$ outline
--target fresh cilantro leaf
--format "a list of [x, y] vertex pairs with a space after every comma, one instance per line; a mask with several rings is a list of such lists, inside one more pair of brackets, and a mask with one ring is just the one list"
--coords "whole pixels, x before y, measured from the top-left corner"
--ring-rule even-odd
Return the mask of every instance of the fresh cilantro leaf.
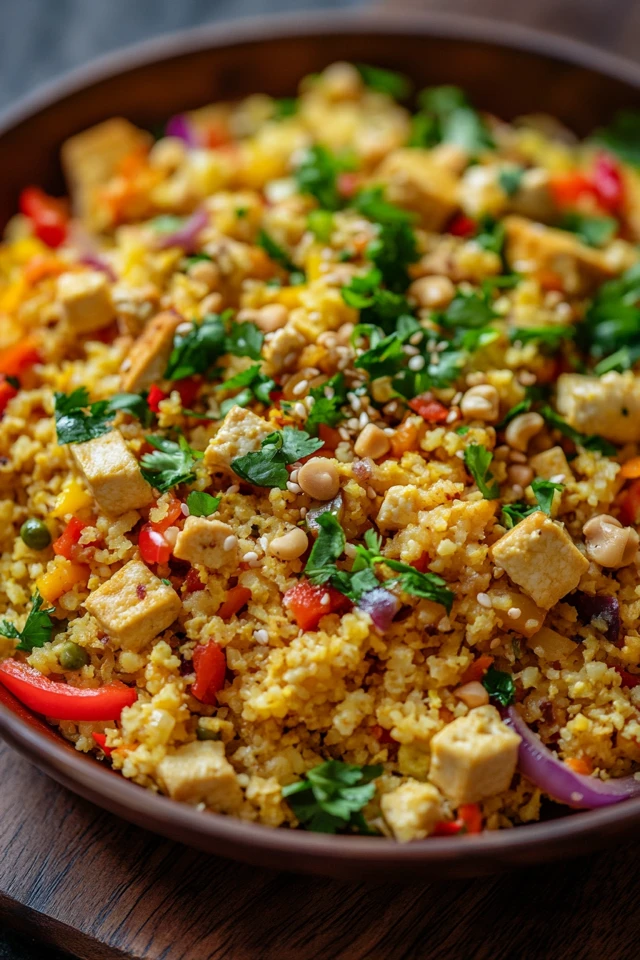
[[332, 576], [330, 582], [333, 587], [346, 596], [356, 604], [361, 600], [364, 595], [381, 586], [380, 582], [377, 578], [373, 569], [371, 567], [360, 570], [352, 571], [337, 570]]
[[621, 372], [631, 369], [637, 362], [640, 358], [640, 344], [633, 346], [624, 346], [605, 359], [600, 361], [593, 369], [593, 374], [600, 376], [610, 371], [616, 371]]
[[316, 539], [311, 550], [305, 569], [305, 573], [313, 584], [320, 584], [328, 582], [336, 572], [335, 561], [343, 554], [346, 543], [344, 532], [338, 520], [331, 512], [327, 511], [317, 516], [316, 521], [320, 528]]
[[189, 445], [184, 437], [180, 436], [177, 443], [164, 437], [151, 435], [146, 437], [148, 443], [156, 449], [152, 452], [144, 454], [140, 463], [141, 474], [153, 487], [161, 492], [165, 492], [181, 483], [192, 483], [196, 478], [194, 470], [196, 460], [203, 458], [203, 453], [193, 450]]
[[538, 507], [519, 502], [502, 505], [501, 512], [501, 518], [504, 525], [507, 529], [511, 529], [521, 521], [531, 514], [537, 511]]
[[247, 454], [232, 461], [231, 469], [244, 480], [257, 486], [274, 487], [285, 490], [289, 476], [286, 466], [315, 452], [323, 446], [323, 442], [311, 437], [304, 431], [287, 426], [281, 431], [275, 431], [263, 439], [260, 451]]
[[394, 292], [399, 293], [406, 289], [409, 282], [408, 265], [416, 261], [419, 256], [416, 239], [412, 226], [414, 215], [384, 200], [382, 188], [374, 187], [360, 191], [354, 199], [353, 204], [356, 210], [379, 225], [378, 235], [368, 244], [366, 254], [378, 269], [386, 286]]
[[290, 273], [290, 283], [295, 284], [303, 283], [305, 278], [303, 272], [293, 262], [285, 250], [263, 229], [261, 229], [256, 240], [257, 244], [264, 249], [268, 256], [272, 260], [280, 266], [286, 271]]
[[108, 410], [114, 414], [118, 411], [127, 413], [139, 420], [144, 427], [149, 427], [153, 419], [153, 413], [148, 406], [146, 396], [142, 394], [123, 393], [113, 395], [108, 402]]
[[18, 631], [15, 625], [5, 619], [0, 622], [0, 635], [12, 639], [18, 639], [17, 650], [30, 652], [35, 648], [40, 648], [51, 639], [53, 624], [50, 614], [54, 612], [54, 607], [42, 610], [43, 598], [37, 590], [32, 599], [32, 605], [22, 631]]
[[[579, 325], [577, 338], [580, 347], [597, 360], [615, 353], [620, 354], [613, 364], [620, 363], [624, 366], [633, 356], [630, 366], [636, 361], [636, 352], [640, 347], [640, 264], [636, 264], [626, 271], [622, 276], [603, 284], [586, 313], [584, 321]], [[624, 354], [624, 348], [629, 348], [629, 354]]]
[[385, 376], [391, 376], [397, 372], [407, 359], [403, 350], [402, 339], [395, 333], [376, 341], [369, 349], [355, 359], [354, 368], [366, 370], [372, 380]]
[[459, 328], [470, 329], [476, 329], [485, 327], [497, 316], [486, 296], [473, 292], [458, 291], [446, 310], [435, 314], [433, 318], [440, 326], [455, 330]]
[[505, 707], [513, 703], [515, 698], [515, 683], [511, 674], [497, 670], [492, 664], [482, 678], [482, 684], [487, 691], [491, 699], [501, 706]]
[[463, 436], [467, 434], [469, 432], [470, 428], [467, 424], [462, 426], [458, 427], [453, 431], [458, 435]]
[[617, 112], [610, 126], [599, 130], [594, 134], [594, 139], [615, 153], [624, 161], [634, 166], [640, 166], [640, 110], [628, 109]]
[[320, 242], [329, 242], [334, 229], [334, 218], [331, 210], [321, 209], [317, 209], [310, 212], [307, 216], [307, 227]]
[[596, 435], [587, 435], [583, 434], [572, 427], [549, 406], [546, 406], [541, 409], [540, 413], [551, 428], [556, 429], [565, 436], [572, 440], [577, 445], [581, 446], [586, 450], [599, 452], [605, 456], [615, 456], [617, 451], [615, 446], [603, 438]]
[[494, 144], [485, 123], [478, 113], [470, 106], [463, 91], [454, 86], [442, 86], [427, 89], [421, 93], [419, 100], [423, 111], [434, 119], [437, 125], [438, 141], [456, 144], [473, 156], [487, 149], [493, 148]]
[[561, 228], [577, 235], [580, 240], [589, 246], [598, 248], [606, 245], [612, 240], [618, 228], [618, 223], [615, 218], [603, 216], [590, 216], [575, 212], [567, 212], [560, 223]]
[[564, 488], [563, 484], [554, 482], [541, 478], [537, 478], [532, 481], [531, 486], [537, 501], [540, 508], [546, 515], [550, 515], [555, 491], [562, 491]]
[[469, 471], [473, 477], [479, 490], [486, 499], [496, 499], [499, 495], [499, 486], [489, 469], [494, 455], [481, 444], [471, 443], [464, 450], [464, 461]]
[[335, 156], [322, 145], [314, 145], [304, 152], [302, 159], [295, 172], [295, 177], [298, 189], [301, 193], [313, 196], [324, 210], [333, 211], [340, 209], [342, 205], [342, 199], [338, 190], [338, 174], [350, 167], [346, 161]]
[[375, 785], [373, 781], [383, 773], [382, 765], [356, 766], [334, 760], [330, 760], [308, 771], [305, 778], [282, 788], [282, 794], [298, 819], [306, 828], [315, 832], [332, 833], [347, 829], [358, 832], [362, 829], [361, 811], [375, 795]]
[[508, 197], [512, 197], [519, 191], [525, 170], [520, 166], [512, 165], [514, 166], [504, 167], [500, 172], [498, 178], [498, 182], [501, 188]]
[[384, 583], [385, 588], [395, 584], [407, 594], [430, 600], [445, 607], [449, 614], [455, 595], [451, 590], [446, 587], [446, 580], [431, 572], [421, 573], [411, 566], [402, 562], [384, 557], [380, 559], [392, 570], [400, 575]]
[[274, 107], [273, 120], [281, 120], [289, 118], [295, 115], [298, 109], [298, 102], [296, 98], [282, 98], [274, 101]]
[[218, 391], [226, 391], [240, 388], [240, 392], [224, 400], [220, 405], [220, 414], [224, 417], [233, 406], [246, 407], [254, 398], [266, 405], [270, 404], [270, 394], [275, 390], [277, 385], [272, 379], [261, 373], [261, 364], [255, 364], [245, 370], [224, 381], [217, 387]]
[[469, 105], [464, 91], [460, 88], [452, 85], [440, 85], [442, 86], [430, 87], [422, 91], [419, 96], [419, 102], [422, 109], [439, 117], [445, 116], [457, 109]]
[[207, 517], [216, 512], [219, 506], [221, 500], [221, 496], [213, 496], [205, 492], [197, 491], [191, 491], [188, 496], [186, 501], [190, 516], [203, 517]]
[[261, 356], [261, 350], [264, 339], [264, 334], [254, 323], [248, 321], [241, 323], [232, 323], [230, 331], [225, 340], [225, 352], [238, 357], [246, 356], [255, 360], [259, 360]]
[[485, 216], [480, 220], [479, 230], [473, 239], [481, 247], [485, 250], [499, 254], [502, 254], [505, 238], [505, 230], [504, 223], [491, 217]]
[[526, 398], [509, 409], [501, 421], [496, 425], [496, 429], [502, 429], [512, 420], [517, 416], [521, 414], [529, 411], [532, 403], [531, 399]]
[[349, 306], [360, 311], [360, 324], [370, 324], [379, 326], [387, 333], [392, 333], [398, 320], [402, 315], [411, 315], [411, 307], [403, 295], [382, 288], [382, 276], [380, 270], [373, 268], [363, 275], [354, 276], [348, 285], [343, 287], [341, 291], [343, 299]]
[[93, 404], [89, 402], [89, 395], [86, 387], [79, 387], [68, 395], [56, 391], [54, 397], [57, 438], [59, 444], [77, 443], [89, 441], [106, 433], [111, 429], [114, 413], [109, 410], [107, 401], [98, 401]]
[[385, 94], [397, 100], [403, 100], [409, 97], [412, 91], [412, 83], [406, 76], [401, 73], [359, 63], [356, 65], [366, 86], [377, 92]]
[[410, 147], [429, 149], [437, 145], [440, 140], [440, 135], [438, 122], [434, 116], [422, 112], [418, 112], [411, 117], [411, 127], [408, 145]]
[[185, 379], [196, 374], [204, 374], [225, 352], [225, 342], [226, 336], [225, 317], [215, 314], [211, 314], [204, 317], [200, 324], [194, 323], [188, 333], [177, 333], [174, 338], [173, 347], [164, 376], [171, 380]]
[[341, 409], [346, 401], [346, 387], [343, 373], [338, 373], [320, 386], [310, 389], [309, 394], [315, 400], [304, 426], [309, 434], [316, 435], [321, 424], [333, 427], [344, 418]]

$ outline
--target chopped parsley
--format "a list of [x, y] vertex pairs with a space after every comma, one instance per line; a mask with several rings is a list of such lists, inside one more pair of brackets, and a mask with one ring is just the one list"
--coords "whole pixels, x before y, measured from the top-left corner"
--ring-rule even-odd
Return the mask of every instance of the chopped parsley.
[[476, 243], [485, 250], [501, 255], [503, 250], [505, 238], [505, 230], [504, 223], [489, 216], [485, 216], [480, 221], [479, 230], [473, 238]]
[[144, 454], [140, 462], [140, 467], [142, 475], [153, 487], [161, 492], [165, 492], [181, 483], [191, 483], [196, 479], [195, 470], [195, 464], [197, 460], [202, 459], [203, 453], [192, 449], [184, 437], [180, 436], [177, 443], [164, 437], [151, 435], [146, 437], [147, 442], [156, 449], [152, 452]]
[[511, 529], [524, 519], [538, 510], [538, 507], [521, 502], [516, 502], [503, 505], [501, 509], [501, 520], [503, 524], [507, 529]]
[[605, 456], [615, 456], [617, 452], [616, 447], [608, 441], [597, 435], [585, 435], [569, 425], [566, 421], [549, 406], [545, 406], [539, 411], [547, 423], [551, 428], [556, 429], [565, 436], [572, 440], [576, 445], [581, 446], [585, 449], [591, 451], [599, 452]]
[[50, 614], [54, 612], [54, 607], [42, 610], [43, 598], [37, 590], [32, 599], [32, 605], [22, 630], [18, 631], [14, 624], [4, 618], [0, 623], [0, 635], [12, 639], [18, 639], [17, 650], [30, 652], [35, 648], [40, 648], [51, 639], [53, 624]]
[[362, 324], [373, 324], [381, 327], [385, 332], [390, 333], [394, 330], [397, 320], [404, 315], [411, 315], [411, 308], [405, 297], [401, 294], [382, 288], [382, 275], [380, 270], [373, 268], [363, 275], [354, 276], [348, 285], [343, 287], [341, 291], [343, 299], [347, 305], [360, 311], [360, 319]]
[[221, 383], [216, 390], [230, 390], [239, 389], [238, 393], [224, 400], [220, 405], [220, 413], [223, 418], [233, 406], [245, 407], [255, 399], [266, 405], [270, 404], [270, 395], [277, 387], [275, 381], [261, 373], [261, 365], [259, 363], [253, 365]]
[[69, 395], [57, 391], [54, 395], [54, 412], [58, 444], [63, 444], [87, 442], [111, 431], [115, 416], [118, 411], [126, 412], [138, 418], [144, 426], [149, 426], [153, 416], [143, 395], [124, 393], [115, 395], [108, 400], [90, 402], [88, 390], [84, 387], [78, 387]]
[[571, 211], [565, 214], [560, 223], [560, 228], [573, 233], [586, 245], [597, 248], [603, 247], [613, 239], [618, 229], [618, 223], [615, 218], [603, 216], [590, 216]]
[[482, 684], [485, 688], [493, 701], [501, 706], [506, 707], [513, 703], [515, 698], [515, 683], [511, 674], [497, 670], [492, 664], [482, 678]]
[[203, 517], [207, 517], [216, 512], [219, 506], [221, 500], [221, 496], [213, 496], [205, 492], [197, 491], [191, 491], [188, 496], [186, 502], [190, 516]]
[[366, 86], [370, 89], [387, 95], [397, 100], [403, 100], [409, 97], [412, 91], [412, 84], [408, 77], [398, 72], [359, 63], [356, 65]]
[[456, 144], [472, 156], [494, 146], [485, 122], [471, 106], [462, 90], [454, 86], [439, 86], [424, 90], [420, 95], [419, 100], [421, 111], [414, 119], [411, 145], [426, 147], [431, 147], [440, 142]]
[[350, 168], [351, 164], [347, 161], [334, 155], [322, 145], [314, 145], [305, 151], [295, 173], [296, 184], [300, 193], [312, 196], [316, 199], [323, 210], [330, 211], [337, 211], [342, 205], [342, 199], [338, 190], [338, 174]]
[[333, 428], [344, 418], [341, 409], [346, 400], [346, 390], [344, 374], [337, 373], [323, 384], [310, 389], [309, 395], [314, 399], [314, 403], [307, 418], [305, 425], [307, 431], [312, 435], [317, 434], [319, 425], [324, 424]]
[[375, 796], [375, 778], [383, 773], [382, 765], [357, 766], [334, 760], [330, 760], [310, 770], [303, 779], [282, 788], [282, 794], [299, 821], [308, 829], [315, 832], [331, 834], [344, 830], [367, 834], [374, 833], [366, 824], [361, 811]]
[[483, 497], [490, 500], [495, 499], [499, 496], [499, 485], [490, 471], [490, 465], [493, 459], [493, 454], [482, 445], [473, 443], [467, 446], [464, 451], [464, 461]]
[[532, 490], [537, 501], [537, 505], [529, 505], [525, 503], [519, 502], [504, 505], [501, 510], [503, 523], [509, 529], [513, 528], [519, 522], [539, 510], [550, 516], [555, 491], [563, 491], [564, 485], [541, 478], [535, 478], [531, 484]]
[[445, 311], [434, 314], [433, 319], [439, 325], [452, 330], [465, 329], [479, 329], [488, 325], [496, 316], [495, 312], [486, 293], [458, 291]]
[[290, 283], [294, 286], [305, 282], [305, 277], [304, 272], [294, 264], [287, 252], [262, 228], [258, 235], [256, 242], [267, 254], [271, 260], [272, 260], [290, 274]]
[[579, 325], [577, 338], [579, 345], [595, 359], [610, 358], [609, 363], [599, 363], [595, 370], [599, 375], [610, 369], [628, 369], [637, 361], [640, 351], [640, 264], [636, 264], [626, 271], [622, 276], [602, 284], [586, 313], [584, 321]]
[[500, 172], [498, 178], [499, 185], [507, 196], [511, 197], [518, 193], [521, 185], [525, 170], [520, 166], [512, 165], [514, 166], [504, 167]]
[[305, 572], [312, 583], [317, 585], [327, 582], [336, 572], [336, 560], [342, 556], [346, 543], [344, 532], [337, 518], [331, 512], [327, 511], [317, 516], [316, 521], [319, 527], [318, 535], [314, 543], [305, 567]]
[[381, 187], [370, 187], [359, 192], [352, 203], [355, 209], [379, 226], [377, 235], [368, 245], [366, 254], [378, 269], [386, 286], [395, 293], [402, 293], [409, 284], [408, 266], [417, 260], [419, 256], [416, 239], [412, 226], [415, 219], [413, 214], [386, 201]]
[[254, 323], [246, 322], [238, 324], [231, 321], [231, 311], [226, 311], [222, 315], [208, 314], [199, 324], [194, 322], [190, 330], [185, 333], [177, 333], [174, 338], [173, 349], [164, 375], [166, 379], [175, 380], [185, 379], [197, 374], [205, 374], [216, 362], [219, 358], [228, 353], [238, 356], [247, 356], [253, 359], [259, 359], [264, 336]]
[[501, 421], [496, 425], [496, 429], [502, 429], [517, 416], [530, 410], [532, 402], [530, 398], [527, 398], [519, 402], [509, 409]]
[[240, 478], [254, 485], [273, 488], [286, 489], [289, 476], [286, 466], [315, 452], [323, 446], [323, 442], [310, 436], [307, 432], [290, 427], [284, 427], [283, 431], [274, 431], [262, 440], [260, 451], [247, 454], [232, 461], [231, 468]]

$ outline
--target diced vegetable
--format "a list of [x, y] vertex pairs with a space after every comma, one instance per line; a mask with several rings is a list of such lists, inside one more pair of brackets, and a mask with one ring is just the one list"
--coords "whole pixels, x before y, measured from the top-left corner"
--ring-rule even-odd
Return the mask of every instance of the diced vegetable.
[[90, 571], [88, 566], [65, 559], [50, 570], [39, 577], [36, 581], [36, 586], [41, 595], [52, 604], [61, 596], [70, 590], [78, 583], [86, 583], [89, 577]]
[[88, 524], [74, 516], [68, 522], [63, 532], [53, 544], [53, 550], [55, 554], [63, 557], [71, 561], [77, 561], [83, 558], [79, 554], [79, 541], [83, 530]]
[[52, 681], [31, 667], [13, 660], [4, 660], [0, 665], [0, 682], [19, 700], [35, 712], [57, 720], [88, 721], [98, 721], [117, 720], [125, 707], [132, 705], [137, 700], [137, 691], [121, 683], [115, 682], [95, 688], [79, 688], [66, 684]]
[[238, 585], [228, 590], [225, 600], [217, 611], [217, 615], [226, 620], [241, 610], [248, 602], [251, 598], [251, 592], [248, 588]]
[[20, 531], [20, 535], [25, 545], [32, 549], [39, 551], [45, 549], [51, 544], [52, 538], [48, 527], [40, 518], [30, 518], [22, 524]]
[[193, 696], [201, 702], [207, 704], [215, 704], [217, 700], [217, 695], [224, 685], [226, 669], [226, 658], [223, 650], [214, 640], [206, 644], [200, 644], [194, 649], [193, 658], [196, 680], [191, 689]]
[[58, 200], [47, 195], [40, 188], [32, 186], [24, 189], [20, 195], [19, 204], [21, 212], [31, 220], [35, 234], [43, 243], [52, 248], [56, 248], [63, 244], [67, 236], [68, 217], [63, 203]]
[[315, 630], [321, 618], [330, 613], [343, 613], [350, 609], [352, 605], [350, 600], [332, 587], [323, 585], [317, 586], [305, 581], [301, 581], [285, 593], [283, 602], [291, 611], [299, 627], [304, 630]]

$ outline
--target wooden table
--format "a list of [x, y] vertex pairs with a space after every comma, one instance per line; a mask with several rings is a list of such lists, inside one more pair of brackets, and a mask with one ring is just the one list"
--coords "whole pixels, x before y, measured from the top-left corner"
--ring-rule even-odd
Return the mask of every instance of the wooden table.
[[639, 956], [636, 882], [640, 876], [640, 841], [606, 854], [489, 879], [384, 887], [350, 886], [331, 881], [270, 872], [202, 855], [128, 826], [58, 786], [0, 743], [0, 780], [3, 813], [0, 823], [0, 912], [9, 923], [85, 960], [114, 960], [134, 957], [149, 960], [408, 960], [634, 960]]

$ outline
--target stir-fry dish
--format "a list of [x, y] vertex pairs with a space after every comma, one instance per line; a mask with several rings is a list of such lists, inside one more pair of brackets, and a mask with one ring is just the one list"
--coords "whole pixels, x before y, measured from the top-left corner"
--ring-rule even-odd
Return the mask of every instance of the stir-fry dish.
[[207, 810], [277, 827], [416, 840], [522, 825], [566, 808], [594, 808], [640, 794], [640, 588], [639, 582], [640, 464], [640, 118], [625, 112], [583, 142], [548, 115], [505, 121], [475, 110], [462, 90], [447, 86], [412, 92], [405, 77], [375, 68], [338, 63], [303, 81], [297, 99], [259, 95], [174, 116], [155, 136], [117, 117], [69, 139], [61, 151], [71, 199], [52, 198], [35, 185], [24, 189], [0, 250], [0, 605], [0, 681], [18, 700], [56, 726], [63, 736], [139, 785]]

